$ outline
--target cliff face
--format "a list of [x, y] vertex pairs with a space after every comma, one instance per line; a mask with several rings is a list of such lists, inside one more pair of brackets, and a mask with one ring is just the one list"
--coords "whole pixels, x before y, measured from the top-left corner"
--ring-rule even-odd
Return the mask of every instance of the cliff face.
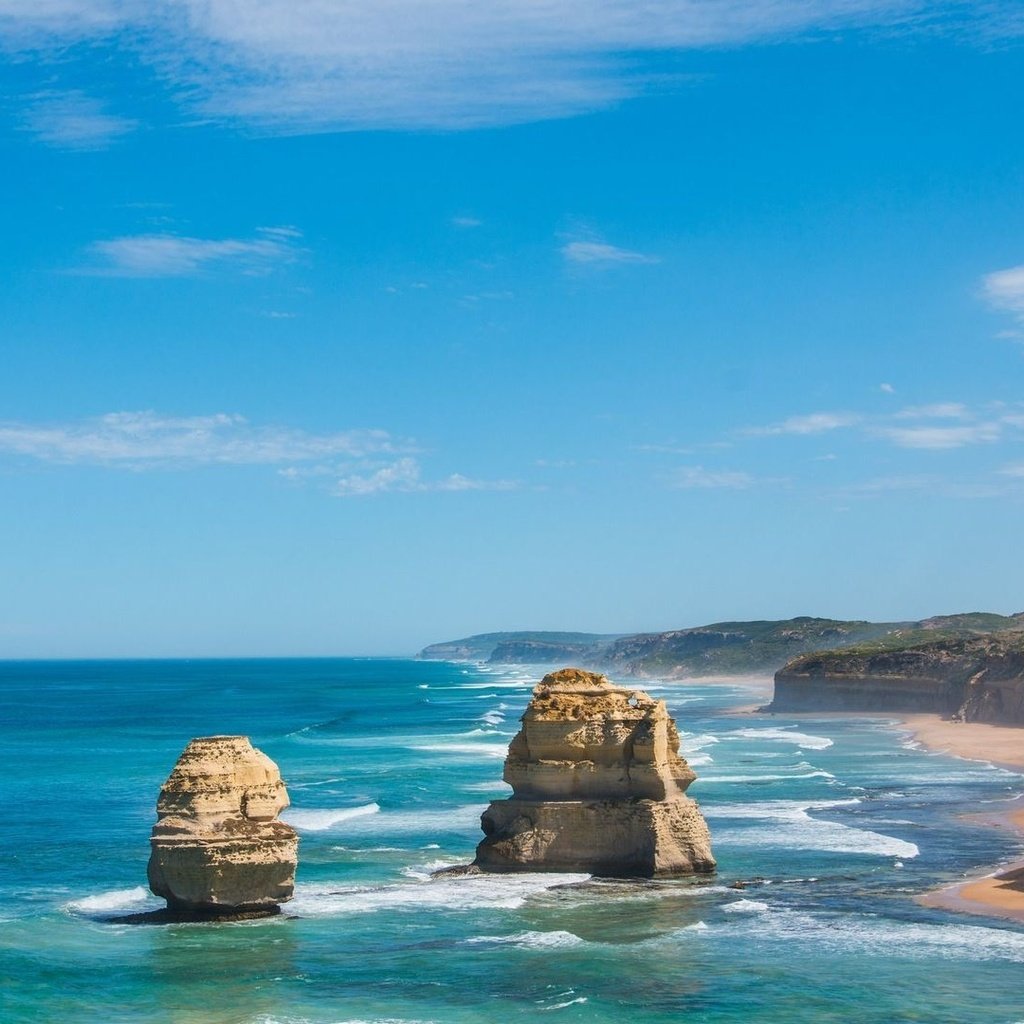
[[228, 914], [258, 911], [275, 912], [279, 904], [293, 898], [298, 839], [294, 830], [276, 817], [290, 803], [276, 764], [241, 735], [196, 738], [188, 744], [162, 788], [157, 803], [158, 820], [152, 831], [148, 877], [151, 890], [168, 901], [168, 910], [199, 915]]
[[969, 721], [1024, 725], [1024, 631], [930, 637], [926, 631], [916, 631], [881, 643], [801, 656], [791, 661], [775, 675], [775, 695], [769, 709], [783, 711], [838, 710], [933, 712]]
[[916, 622], [874, 622], [801, 616], [785, 620], [732, 621], [664, 632], [622, 635], [539, 632], [515, 632], [484, 634], [427, 647], [417, 656], [424, 659], [488, 661], [492, 663], [555, 664], [571, 661], [595, 670], [640, 678], [681, 678], [775, 671], [801, 653], [859, 645], [888, 637], [898, 637], [910, 630], [922, 630], [934, 634], [991, 632], [1024, 629], [1024, 612], [1010, 617], [981, 611], [936, 617]]
[[538, 684], [522, 720], [523, 726], [510, 745], [503, 778], [513, 787], [513, 797], [492, 803], [480, 820], [486, 837], [477, 848], [476, 865], [487, 871], [582, 871], [609, 876], [650, 876], [712, 871], [715, 866], [707, 827], [696, 804], [683, 794], [696, 776], [679, 753], [679, 734], [663, 703], [639, 691], [613, 687], [604, 677], [574, 668], [549, 674]]

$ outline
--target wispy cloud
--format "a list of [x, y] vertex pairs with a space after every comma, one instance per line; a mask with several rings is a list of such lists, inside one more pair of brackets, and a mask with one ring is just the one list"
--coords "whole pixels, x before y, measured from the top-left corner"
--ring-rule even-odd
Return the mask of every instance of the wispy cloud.
[[1024, 317], [1024, 264], [990, 273], [983, 278], [983, 291], [990, 304], [996, 308]]
[[863, 437], [889, 442], [901, 448], [945, 450], [1000, 441], [1008, 432], [1024, 427], [1024, 415], [1003, 403], [991, 403], [977, 410], [961, 402], [938, 402], [904, 408], [888, 414], [877, 414], [842, 412], [823, 412], [793, 416], [778, 423], [745, 429], [740, 433], [750, 436], [814, 435], [842, 429], [854, 429]]
[[194, 276], [213, 269], [231, 269], [247, 274], [264, 274], [281, 265], [296, 261], [301, 251], [297, 244], [301, 232], [289, 227], [260, 228], [252, 238], [207, 239], [171, 234], [143, 234], [98, 241], [89, 246], [88, 261], [78, 272], [95, 275], [142, 278], [181, 277]]
[[685, 489], [747, 489], [755, 483], [754, 477], [746, 472], [731, 470], [711, 470], [699, 465], [677, 468], [669, 473], [667, 479], [670, 486]]
[[137, 121], [108, 113], [99, 101], [78, 90], [61, 92], [51, 91], [34, 94], [22, 119], [22, 128], [44, 143], [53, 147], [80, 150], [96, 150], [105, 148], [116, 139], [133, 131], [139, 126]]
[[435, 480], [424, 480], [419, 462], [411, 457], [405, 457], [366, 472], [349, 474], [339, 478], [330, 490], [336, 497], [358, 497], [390, 492], [410, 492], [444, 491], [455, 492], [492, 490], [505, 491], [515, 489], [519, 486], [514, 480], [482, 480], [470, 478], [457, 473]]
[[168, 468], [216, 464], [258, 464], [279, 465], [335, 457], [363, 457], [369, 454], [409, 450], [409, 442], [398, 441], [382, 430], [353, 430], [327, 434], [313, 434], [287, 427], [255, 427], [240, 415], [224, 413], [186, 417], [164, 416], [151, 411], [118, 412], [70, 424], [42, 425], [0, 421], [0, 454], [62, 464], [86, 464], [133, 469]]
[[482, 221], [477, 218], [469, 216], [456, 216], [451, 219], [451, 225], [462, 228], [475, 228], [482, 226]]
[[569, 242], [562, 246], [561, 252], [567, 263], [603, 267], [627, 264], [649, 264], [659, 262], [657, 258], [649, 255], [615, 246], [604, 242], [579, 240]]
[[857, 414], [842, 412], [819, 412], [809, 414], [792, 416], [780, 422], [762, 427], [749, 428], [745, 433], [756, 435], [772, 436], [779, 435], [816, 435], [839, 429], [852, 427], [861, 422], [862, 417]]
[[877, 436], [885, 439], [902, 448], [945, 450], [964, 447], [970, 445], [995, 442], [1001, 439], [1002, 433], [1001, 425], [997, 422], [985, 422], [975, 424], [955, 426], [940, 426], [928, 425], [904, 427], [877, 427], [872, 430]]
[[116, 45], [136, 51], [167, 80], [176, 97], [207, 117], [240, 120], [270, 131], [301, 132], [347, 129], [418, 127], [460, 128], [520, 122], [592, 111], [665, 86], [666, 78], [643, 68], [643, 55], [822, 35], [854, 27], [933, 31], [951, 22], [954, 31], [986, 29], [990, 37], [1019, 35], [1022, 26], [996, 3], [925, 3], [920, 0], [677, 0], [562, 0], [558, 3], [503, 0], [475, 3], [464, 0], [248, 0], [0, 0], [0, 29], [10, 46], [60, 45], [83, 38], [96, 44], [120, 29]]
[[964, 403], [954, 402], [941, 402], [926, 405], [906, 407], [894, 414], [894, 418], [899, 420], [918, 419], [928, 420], [933, 419], [947, 419], [962, 420], [971, 418], [971, 413], [969, 409]]

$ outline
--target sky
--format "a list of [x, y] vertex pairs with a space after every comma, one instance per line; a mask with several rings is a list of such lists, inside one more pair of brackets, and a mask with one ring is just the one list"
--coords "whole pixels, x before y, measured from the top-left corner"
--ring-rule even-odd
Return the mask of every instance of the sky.
[[894, 620], [965, 610], [1024, 611], [1024, 14], [1017, 3], [889, 0], [494, 0], [138, 0], [0, 0], [0, 658], [408, 654], [431, 642], [497, 629], [653, 631], [726, 620], [810, 615]]

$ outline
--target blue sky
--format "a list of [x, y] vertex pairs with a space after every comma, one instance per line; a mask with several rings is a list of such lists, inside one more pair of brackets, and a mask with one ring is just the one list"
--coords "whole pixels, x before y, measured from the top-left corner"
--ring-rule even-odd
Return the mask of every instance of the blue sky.
[[399, 653], [460, 634], [504, 628], [655, 630], [720, 620], [809, 614], [898, 619], [964, 609], [1024, 610], [1024, 200], [1024, 20], [1016, 3], [810, 2], [413, 2], [0, 0], [0, 159], [4, 240], [0, 254], [0, 657]]

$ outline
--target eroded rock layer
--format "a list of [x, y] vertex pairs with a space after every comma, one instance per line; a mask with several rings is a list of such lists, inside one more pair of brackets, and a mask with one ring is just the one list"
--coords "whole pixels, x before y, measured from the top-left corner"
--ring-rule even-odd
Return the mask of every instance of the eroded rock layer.
[[160, 792], [157, 807], [158, 820], [152, 831], [148, 877], [151, 890], [168, 901], [168, 910], [199, 915], [242, 914], [258, 911], [274, 912], [293, 895], [298, 842], [296, 831], [276, 817], [290, 803], [276, 764], [241, 735], [194, 738], [185, 749]]
[[1024, 726], [1024, 631], [1008, 630], [996, 633], [931, 637], [918, 631], [882, 643], [805, 655], [792, 660], [776, 674], [774, 699], [770, 711], [813, 711], [824, 710], [932, 712], [962, 720]]
[[605, 677], [577, 669], [565, 669], [548, 675], [537, 685], [505, 763], [504, 778], [513, 788], [512, 798], [492, 803], [480, 819], [486, 838], [478, 845], [475, 865], [487, 871], [584, 871], [603, 876], [649, 876], [708, 872], [715, 868], [707, 826], [696, 804], [684, 792], [696, 776], [679, 753], [679, 735], [664, 703], [640, 691], [612, 686]]

